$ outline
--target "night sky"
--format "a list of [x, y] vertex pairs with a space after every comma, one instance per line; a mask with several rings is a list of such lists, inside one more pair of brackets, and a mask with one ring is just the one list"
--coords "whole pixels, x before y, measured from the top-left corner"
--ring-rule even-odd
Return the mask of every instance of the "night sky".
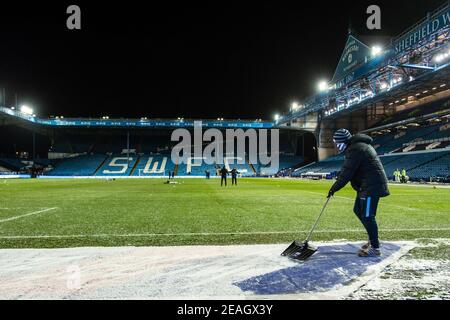
[[[443, 3], [445, 0], [407, 0], [373, 1], [359, 0], [355, 1], [310, 1], [255, 3], [209, 1], [202, 4], [191, 2], [167, 2], [157, 5], [150, 2], [99, 2], [95, 6], [88, 2], [59, 3], [9, 4], [3, 3], [0, 12], [0, 87], [6, 87], [8, 106], [15, 105], [14, 93], [18, 94], [18, 103], [33, 106], [39, 116], [61, 115], [79, 117], [96, 117], [106, 115], [113, 117], [157, 117], [271, 119], [274, 113], [286, 111], [292, 101], [299, 101], [313, 93], [318, 79], [331, 79], [344, 45], [350, 19], [356, 33], [365, 36], [393, 36], [397, 35]], [[364, 26], [367, 18], [366, 9], [369, 4], [378, 4], [382, 11], [382, 31], [370, 31]], [[78, 4], [82, 11], [82, 31], [71, 31], [66, 28], [66, 7], [71, 4]]]

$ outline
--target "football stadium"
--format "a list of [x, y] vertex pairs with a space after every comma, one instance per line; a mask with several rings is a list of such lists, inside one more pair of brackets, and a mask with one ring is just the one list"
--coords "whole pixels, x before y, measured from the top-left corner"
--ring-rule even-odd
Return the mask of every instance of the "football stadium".
[[[241, 118], [174, 118], [130, 117], [124, 107], [121, 118], [103, 115], [96, 118], [41, 114], [31, 106], [9, 101], [3, 89], [0, 108], [0, 299], [391, 299], [450, 299], [450, 3], [446, 0], [440, 7], [431, 7], [416, 24], [402, 26], [404, 33], [392, 34], [388, 42], [376, 46], [351, 30], [341, 41], [342, 53], [329, 80], [320, 82], [315, 93], [295, 103], [270, 119], [249, 119], [243, 109]], [[353, 135], [365, 135], [375, 151], [387, 177], [390, 196], [380, 199], [377, 217], [381, 256], [359, 257], [357, 253], [369, 234], [353, 213], [356, 193], [349, 182], [340, 192], [329, 191], [339, 178], [349, 155], [336, 149], [336, 131], [344, 128]], [[295, 240], [300, 251], [306, 238], [311, 239], [311, 255], [304, 260], [280, 255]], [[365, 212], [369, 216], [370, 201]]]

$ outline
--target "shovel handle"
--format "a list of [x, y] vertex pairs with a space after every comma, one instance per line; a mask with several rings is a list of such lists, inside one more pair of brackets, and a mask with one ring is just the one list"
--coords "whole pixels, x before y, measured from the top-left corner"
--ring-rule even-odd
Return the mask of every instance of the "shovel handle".
[[308, 235], [308, 236], [305, 241], [307, 244], [310, 239], [312, 235], [312, 234], [320, 220], [320, 219], [326, 208], [329, 202], [332, 197], [332, 196], [328, 197], [322, 209], [313, 226]]

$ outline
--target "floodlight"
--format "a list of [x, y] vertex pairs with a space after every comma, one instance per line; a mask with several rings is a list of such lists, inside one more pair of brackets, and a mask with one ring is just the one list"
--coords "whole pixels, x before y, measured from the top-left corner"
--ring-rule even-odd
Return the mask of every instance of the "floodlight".
[[383, 52], [383, 50], [381, 46], [376, 45], [371, 48], [371, 53], [372, 57], [375, 57], [379, 55]]
[[20, 111], [25, 114], [29, 115], [33, 115], [34, 112], [33, 109], [25, 105], [23, 105], [22, 107], [21, 105]]
[[320, 92], [324, 92], [328, 90], [328, 83], [325, 81], [320, 81], [318, 84], [318, 89]]

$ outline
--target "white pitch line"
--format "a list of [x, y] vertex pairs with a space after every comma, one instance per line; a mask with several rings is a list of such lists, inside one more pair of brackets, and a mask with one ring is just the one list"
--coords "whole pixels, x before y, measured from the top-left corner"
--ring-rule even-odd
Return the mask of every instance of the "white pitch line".
[[[159, 234], [155, 233], [137, 234], [97, 234], [63, 235], [34, 235], [4, 236], [0, 236], [0, 239], [49, 239], [56, 238], [54, 239], [65, 238], [90, 238], [88, 237], [96, 238], [119, 237], [143, 237], [176, 236], [209, 236], [232, 235], [255, 235], [288, 234], [304, 234], [309, 232], [309, 230], [304, 230], [300, 231], [284, 231], [262, 232], [241, 232], [219, 233], [173, 233]], [[428, 231], [450, 231], [450, 228], [400, 228], [396, 229], [380, 229], [380, 233], [387, 232], [405, 232]], [[340, 230], [318, 230], [314, 233], [349, 233], [366, 232], [362, 229], [344, 229]]]
[[33, 212], [17, 216], [10, 217], [10, 218], [2, 219], [1, 218], [0, 223], [6, 222], [18, 219], [29, 216], [50, 211], [57, 209], [56, 207], [52, 208], [49, 208]]

